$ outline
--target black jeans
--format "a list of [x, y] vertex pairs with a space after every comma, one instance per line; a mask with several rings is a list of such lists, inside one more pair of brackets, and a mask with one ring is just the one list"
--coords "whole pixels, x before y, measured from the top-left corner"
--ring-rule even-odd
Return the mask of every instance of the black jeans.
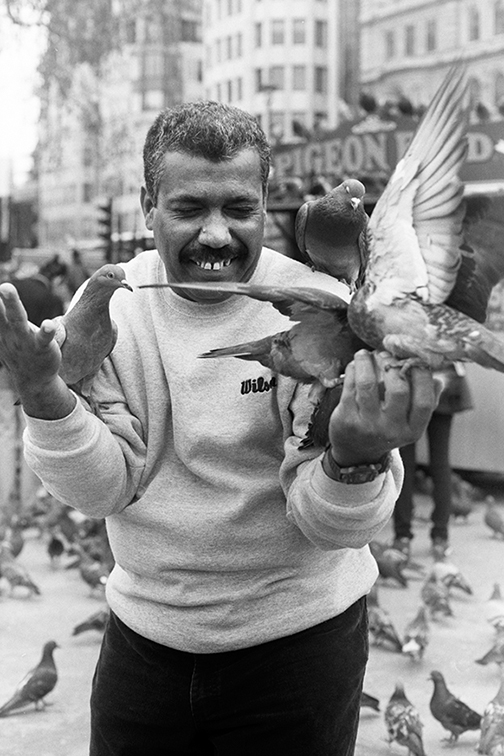
[[[451, 470], [449, 454], [450, 436], [453, 416], [448, 414], [434, 413], [427, 428], [427, 436], [429, 448], [429, 472], [431, 476], [433, 485], [433, 508], [431, 514], [431, 525], [430, 536], [432, 540], [437, 537], [448, 539], [448, 529], [451, 510], [452, 490]], [[400, 449], [405, 471], [403, 487], [396, 503], [393, 515], [395, 538], [405, 537], [413, 539], [412, 522], [414, 511], [414, 496], [416, 461], [415, 444], [411, 444]]]
[[299, 633], [246, 649], [214, 654], [193, 654], [170, 649], [139, 636], [112, 614], [105, 632], [94, 678], [91, 700], [91, 739], [90, 756], [211, 756], [280, 756], [351, 756], [354, 752], [358, 724], [362, 684], [368, 656], [368, 635], [366, 601], [363, 597], [341, 615]]

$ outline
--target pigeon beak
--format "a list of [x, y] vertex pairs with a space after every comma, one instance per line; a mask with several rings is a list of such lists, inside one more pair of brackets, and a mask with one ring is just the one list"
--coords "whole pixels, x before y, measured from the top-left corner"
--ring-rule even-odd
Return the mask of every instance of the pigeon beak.
[[132, 286], [124, 279], [121, 282], [121, 286], [126, 289], [132, 292], [133, 290]]
[[356, 197], [352, 197], [350, 201], [351, 204], [353, 209], [356, 210], [359, 206], [361, 203], [361, 199]]

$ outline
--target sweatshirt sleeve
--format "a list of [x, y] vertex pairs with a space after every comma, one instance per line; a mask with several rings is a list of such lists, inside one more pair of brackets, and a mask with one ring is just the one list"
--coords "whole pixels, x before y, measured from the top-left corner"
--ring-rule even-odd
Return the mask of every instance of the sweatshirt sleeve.
[[291, 435], [285, 439], [285, 457], [280, 470], [281, 481], [287, 496], [287, 516], [313, 544], [324, 550], [343, 548], [360, 548], [367, 544], [384, 526], [391, 516], [403, 482], [403, 466], [398, 449], [392, 452], [392, 463], [388, 472], [380, 475], [372, 482], [352, 485], [335, 481], [326, 475], [322, 466], [323, 453], [319, 450], [303, 451], [298, 448], [307, 426], [307, 408], [312, 409], [306, 397], [306, 387], [298, 386], [289, 407], [289, 416], [291, 420]]
[[90, 517], [101, 518], [120, 511], [135, 500], [137, 488], [145, 465], [146, 449], [138, 419], [131, 415], [125, 405], [117, 401], [99, 409], [107, 414], [107, 423], [103, 422], [90, 412], [78, 401], [69, 416], [55, 420], [43, 420], [27, 416], [24, 434], [24, 445], [26, 461], [33, 471], [40, 477], [48, 491], [59, 500], [75, 508]]

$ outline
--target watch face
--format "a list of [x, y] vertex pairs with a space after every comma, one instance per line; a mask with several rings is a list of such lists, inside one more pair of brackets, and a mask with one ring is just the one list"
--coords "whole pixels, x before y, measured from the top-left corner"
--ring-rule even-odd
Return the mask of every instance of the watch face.
[[357, 484], [369, 482], [375, 479], [380, 474], [379, 470], [368, 467], [359, 469], [357, 468], [350, 472], [341, 472], [341, 481], [348, 484]]

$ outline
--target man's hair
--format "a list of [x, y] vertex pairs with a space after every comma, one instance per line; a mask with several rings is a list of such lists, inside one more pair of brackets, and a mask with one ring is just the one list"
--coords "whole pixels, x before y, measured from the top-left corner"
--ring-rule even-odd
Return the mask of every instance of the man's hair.
[[160, 112], [147, 133], [143, 151], [144, 175], [146, 189], [153, 203], [157, 203], [159, 185], [164, 168], [164, 157], [168, 151], [185, 153], [217, 162], [233, 159], [240, 152], [245, 149], [255, 149], [259, 155], [261, 178], [264, 196], [266, 192], [271, 163], [271, 150], [264, 132], [252, 115], [238, 108], [211, 101], [196, 101], [173, 108], [167, 108]]

